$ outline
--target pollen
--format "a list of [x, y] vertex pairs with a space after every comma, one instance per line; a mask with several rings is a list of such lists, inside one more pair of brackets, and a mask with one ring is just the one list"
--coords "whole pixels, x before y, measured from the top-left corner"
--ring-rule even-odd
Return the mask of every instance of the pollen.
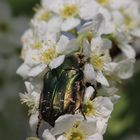
[[95, 114], [96, 114], [96, 110], [94, 106], [93, 105], [93, 101], [87, 100], [83, 105], [83, 106], [82, 110], [85, 115], [87, 116], [91, 116]]
[[67, 5], [60, 11], [60, 15], [64, 18], [74, 17], [77, 16], [78, 12], [78, 9], [76, 5], [72, 4], [73, 5]]
[[66, 134], [67, 135], [65, 135], [67, 140], [85, 140], [85, 134], [78, 128], [74, 128], [73, 126], [73, 128], [69, 130]]
[[47, 51], [43, 52], [41, 56], [41, 60], [45, 63], [49, 64], [53, 59], [57, 57], [57, 54], [54, 48], [52, 47], [50, 47]]
[[48, 21], [50, 19], [51, 15], [51, 13], [47, 11], [43, 12], [40, 16], [40, 20]]
[[93, 54], [92, 56], [91, 54], [91, 58], [90, 61], [93, 66], [95, 70], [102, 70], [104, 65], [104, 56], [100, 55], [97, 55]]
[[124, 18], [124, 23], [128, 29], [131, 29], [133, 27], [133, 23], [134, 23], [131, 17], [126, 13], [124, 8], [120, 8], [119, 11], [123, 14]]
[[130, 29], [133, 25], [133, 22], [131, 17], [127, 15], [125, 15], [124, 18], [125, 18], [124, 21], [125, 25]]
[[90, 31], [89, 31], [86, 36], [89, 42], [91, 42], [91, 41], [93, 38], [94, 37], [92, 32]]
[[40, 49], [42, 47], [41, 42], [37, 41], [39, 42], [35, 42], [31, 47], [34, 49]]
[[107, 5], [109, 1], [110, 0], [96, 0], [102, 5]]

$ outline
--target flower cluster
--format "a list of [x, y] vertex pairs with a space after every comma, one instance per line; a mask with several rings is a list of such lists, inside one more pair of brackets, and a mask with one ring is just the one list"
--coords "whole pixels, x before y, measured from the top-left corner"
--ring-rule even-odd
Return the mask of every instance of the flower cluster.
[[[45, 140], [102, 140], [107, 127], [107, 124], [114, 106], [114, 105], [120, 97], [115, 93], [118, 91], [118, 85], [122, 80], [130, 78], [133, 74], [133, 66], [135, 62], [135, 51], [132, 45], [134, 37], [140, 38], [140, 19], [139, 17], [140, 13], [137, 1], [131, 0], [51, 0], [42, 0], [41, 5], [35, 8], [36, 13], [31, 21], [30, 28], [25, 33], [22, 38], [23, 48], [21, 53], [21, 57], [24, 62], [16, 72], [24, 78], [27, 91], [25, 94], [20, 93], [21, 102], [26, 104], [29, 108], [30, 120], [29, 122], [32, 129], [36, 128], [41, 114], [40, 107], [45, 101], [51, 103], [52, 108], [59, 108], [60, 110], [58, 103], [63, 102], [63, 109], [66, 105], [70, 109], [69, 105], [73, 104], [77, 107], [71, 111], [65, 111], [55, 119], [54, 127], [46, 127], [41, 137]], [[78, 76], [80, 71], [83, 76], [80, 80], [72, 80], [75, 77], [70, 75], [70, 80], [66, 81], [66, 90], [62, 91], [59, 83], [63, 77], [63, 71], [65, 71], [66, 65], [68, 65], [69, 71], [67, 68], [68, 74], [73, 70]], [[54, 90], [51, 94], [55, 97], [58, 97], [58, 94], [65, 96], [63, 100], [52, 98], [49, 92], [50, 101], [42, 100], [41, 94], [49, 94], [44, 92], [44, 87], [49, 87], [49, 84], [53, 86]], [[57, 82], [51, 82], [46, 85], [44, 83], [44, 77], [52, 71], [55, 71], [58, 76]], [[70, 66], [67, 61], [68, 57], [71, 64]], [[78, 56], [82, 56], [82, 60], [78, 58]], [[75, 58], [78, 62], [75, 66]], [[84, 87], [82, 91], [80, 91], [81, 87]], [[49, 106], [45, 106], [47, 111]], [[77, 84], [74, 86], [73, 81]], [[74, 92], [74, 88], [78, 89]], [[59, 93], [55, 91], [59, 89]], [[34, 140], [38, 138], [30, 138]], [[76, 98], [73, 97], [73, 93]]]

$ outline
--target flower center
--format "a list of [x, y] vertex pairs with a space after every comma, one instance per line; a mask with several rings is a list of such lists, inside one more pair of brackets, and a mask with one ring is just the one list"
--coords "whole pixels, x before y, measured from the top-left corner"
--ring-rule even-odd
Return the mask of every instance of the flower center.
[[50, 19], [51, 15], [51, 13], [47, 11], [44, 11], [40, 16], [40, 20], [48, 21]]
[[69, 130], [66, 134], [66, 139], [69, 140], [84, 140], [85, 138], [85, 136], [83, 132], [78, 128], [73, 128]]
[[34, 43], [31, 47], [34, 49], [40, 49], [42, 47], [41, 42], [38, 41]]
[[131, 29], [133, 27], [133, 23], [134, 23], [131, 17], [126, 13], [124, 8], [121, 8], [119, 9], [122, 14], [123, 14], [124, 18], [124, 24], [128, 27], [126, 28]]
[[109, 0], [98, 0], [96, 1], [102, 5], [104, 5], [108, 4]]
[[60, 11], [60, 15], [64, 18], [75, 17], [78, 13], [78, 9], [76, 5], [72, 4], [73, 5], [67, 5]]
[[123, 17], [125, 18], [124, 21], [125, 25], [130, 29], [133, 25], [133, 22], [130, 16], [126, 15]]
[[47, 50], [48, 51], [43, 52], [41, 56], [41, 60], [45, 63], [49, 64], [53, 59], [57, 57], [57, 52], [56, 54], [55, 48], [51, 47]]
[[91, 54], [91, 58], [90, 61], [93, 66], [95, 69], [96, 70], [102, 70], [104, 65], [104, 57], [101, 55], [97, 55], [93, 54], [92, 56]]
[[88, 101], [84, 102], [82, 110], [83, 110], [83, 113], [87, 116], [91, 116], [95, 114], [96, 112], [96, 110], [93, 105], [93, 101], [87, 100]]

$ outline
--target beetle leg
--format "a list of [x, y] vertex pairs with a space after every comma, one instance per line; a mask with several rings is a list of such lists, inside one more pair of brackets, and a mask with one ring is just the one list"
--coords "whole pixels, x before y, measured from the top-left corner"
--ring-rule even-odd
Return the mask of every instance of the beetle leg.
[[87, 120], [85, 115], [82, 109], [82, 104], [81, 104], [79, 109], [84, 118], [84, 120]]
[[42, 119], [40, 115], [38, 117], [38, 120], [39, 118], [38, 123], [36, 129], [36, 134], [39, 139], [39, 130], [41, 123]]

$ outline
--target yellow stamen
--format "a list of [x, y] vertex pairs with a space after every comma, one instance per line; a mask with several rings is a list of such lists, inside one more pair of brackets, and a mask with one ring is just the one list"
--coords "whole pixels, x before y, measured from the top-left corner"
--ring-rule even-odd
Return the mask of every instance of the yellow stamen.
[[82, 108], [83, 113], [87, 116], [92, 116], [96, 114], [96, 110], [93, 105], [93, 101], [87, 100], [83, 105], [83, 110]]
[[52, 47], [50, 47], [47, 51], [43, 52], [41, 56], [41, 60], [45, 63], [49, 64], [53, 59], [57, 57], [57, 54], [54, 48]]
[[75, 17], [78, 13], [78, 9], [76, 5], [72, 4], [73, 5], [67, 5], [60, 11], [60, 15], [64, 18]]
[[93, 54], [92, 56], [91, 54], [91, 58], [90, 61], [93, 66], [95, 70], [102, 70], [104, 65], [104, 56], [100, 55]]
[[130, 29], [133, 25], [133, 21], [129, 15], [125, 15], [124, 18], [125, 18], [124, 21], [125, 25]]
[[46, 11], [42, 13], [39, 19], [41, 20], [48, 21], [50, 19], [51, 15], [51, 13], [47, 11]]
[[133, 27], [133, 23], [134, 23], [131, 17], [126, 13], [124, 8], [120, 8], [119, 11], [123, 14], [124, 18], [124, 24], [128, 27], [126, 28], [131, 29]]
[[42, 47], [41, 42], [37, 41], [39, 42], [34, 43], [31, 47], [34, 49], [40, 49]]
[[85, 140], [85, 136], [83, 132], [78, 128], [73, 128], [69, 130], [66, 134], [67, 135], [65, 135], [67, 140]]
[[107, 5], [109, 1], [110, 0], [97, 0], [97, 2], [98, 2], [102, 5]]

